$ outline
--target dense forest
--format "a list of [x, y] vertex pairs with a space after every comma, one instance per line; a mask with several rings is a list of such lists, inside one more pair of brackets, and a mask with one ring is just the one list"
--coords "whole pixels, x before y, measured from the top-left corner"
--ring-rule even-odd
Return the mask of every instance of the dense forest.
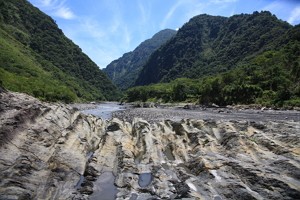
[[169, 40], [176, 34], [176, 30], [166, 29], [155, 34], [152, 38], [147, 40], [143, 42], [131, 52], [126, 53], [120, 58], [112, 62], [103, 70], [109, 77], [119, 88], [123, 90], [133, 86], [140, 72], [152, 53], [164, 44]]
[[212, 16], [204, 14], [194, 17], [181, 28], [176, 35], [168, 43], [158, 50], [154, 52], [144, 67], [137, 80], [135, 85], [147, 85], [153, 83], [164, 82], [168, 82], [177, 78], [185, 77], [188, 78], [200, 78], [204, 76], [225, 72], [243, 63], [247, 63], [249, 59], [266, 50], [271, 50], [276, 48], [280, 41], [278, 41], [292, 26], [286, 22], [281, 21], [269, 12], [255, 12], [252, 14], [245, 14], [235, 15], [231, 17]]
[[[140, 75], [138, 82], [142, 84], [157, 83], [146, 86], [138, 86], [127, 90], [127, 101], [134, 101], [195, 102], [202, 104], [210, 104], [214, 103], [219, 105], [238, 104], [257, 104], [269, 106], [300, 106], [300, 26], [292, 26], [278, 19], [268, 12], [256, 13], [252, 15], [237, 15], [228, 19], [221, 17], [211, 17], [204, 14], [194, 18], [180, 29], [172, 40], [153, 54]], [[203, 30], [203, 18], [209, 24], [210, 30]], [[195, 39], [195, 47], [185, 46], [187, 39], [190, 45]], [[208, 35], [212, 34], [211, 38], [203, 37], [202, 33]], [[178, 51], [181, 43], [181, 55]], [[241, 23], [234, 24], [234, 20]], [[222, 23], [227, 24], [219, 28]], [[199, 24], [195, 25], [200, 18]], [[172, 61], [176, 60], [176, 64]]]
[[127, 91], [127, 101], [144, 101], [167, 102], [195, 102], [206, 105], [214, 103], [220, 105], [243, 104], [257, 104], [266, 106], [289, 107], [300, 106], [300, 42], [298, 33], [298, 39], [288, 44], [280, 50], [276, 51], [267, 51], [253, 58], [249, 63], [224, 73], [212, 76], [208, 76], [200, 79], [179, 78], [169, 83], [160, 83], [147, 86], [139, 86], [132, 88]]
[[106, 75], [99, 69], [97, 65], [86, 56], [79, 47], [66, 37], [56, 24], [53, 19], [43, 13], [25, 0], [0, 0], [0, 84], [6, 88], [13, 91], [25, 92], [43, 100], [71, 102], [76, 101], [107, 100], [117, 99], [120, 95], [117, 88], [112, 83]]

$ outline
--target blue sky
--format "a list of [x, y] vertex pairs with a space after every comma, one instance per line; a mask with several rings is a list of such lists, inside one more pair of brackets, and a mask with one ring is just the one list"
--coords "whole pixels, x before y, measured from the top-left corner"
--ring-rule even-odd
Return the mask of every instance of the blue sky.
[[243, 13], [251, 13], [254, 11], [269, 10], [279, 18], [288, 22], [294, 25], [300, 23], [300, 0], [28, 0], [35, 6], [56, 20], [58, 26], [62, 29], [66, 36], [73, 40], [100, 68], [104, 68], [112, 61], [120, 57], [125, 53], [131, 51], [144, 40], [152, 37], [152, 35], [165, 28], [178, 29], [191, 18], [196, 15], [205, 13], [213, 15], [228, 16]]

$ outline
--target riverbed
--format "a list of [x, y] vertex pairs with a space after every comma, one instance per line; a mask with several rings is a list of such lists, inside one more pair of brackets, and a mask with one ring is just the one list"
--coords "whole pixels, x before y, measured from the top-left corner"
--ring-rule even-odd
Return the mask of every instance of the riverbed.
[[110, 120], [112, 118], [117, 118], [125, 121], [132, 122], [133, 118], [141, 118], [146, 120], [150, 122], [156, 122], [166, 120], [180, 121], [182, 119], [186, 119], [223, 120], [228, 121], [233, 120], [258, 121], [300, 121], [300, 112], [293, 110], [277, 110], [267, 109], [263, 110], [259, 109], [247, 109], [225, 108], [203, 108], [199, 107], [194, 109], [184, 109], [183, 107], [145, 108], [134, 108], [133, 106], [125, 105], [120, 105], [116, 102], [109, 102], [95, 105], [91, 108], [81, 111], [86, 114], [91, 114], [95, 116], [100, 117], [106, 120]]
[[119, 111], [122, 111], [126, 109], [126, 107], [122, 105], [120, 105], [116, 102], [106, 102], [108, 103], [94, 104], [93, 103], [93, 107], [89, 107], [88, 109], [84, 109], [81, 111], [85, 114], [91, 114], [95, 116], [99, 117], [103, 119], [108, 120], [112, 118], [112, 113]]

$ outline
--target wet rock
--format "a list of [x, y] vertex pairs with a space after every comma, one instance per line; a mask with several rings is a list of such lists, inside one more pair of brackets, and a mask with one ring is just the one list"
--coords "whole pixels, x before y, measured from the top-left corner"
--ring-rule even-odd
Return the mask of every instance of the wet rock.
[[87, 166], [86, 170], [85, 168], [84, 176], [88, 176], [95, 177], [98, 175], [98, 171], [92, 166]]
[[89, 186], [86, 186], [82, 187], [79, 191], [81, 192], [79, 193], [90, 195], [93, 193], [93, 187]]
[[189, 192], [190, 192], [190, 188], [188, 186], [185, 182], [177, 182], [173, 183], [173, 184], [176, 189], [176, 198], [186, 198], [190, 197]]

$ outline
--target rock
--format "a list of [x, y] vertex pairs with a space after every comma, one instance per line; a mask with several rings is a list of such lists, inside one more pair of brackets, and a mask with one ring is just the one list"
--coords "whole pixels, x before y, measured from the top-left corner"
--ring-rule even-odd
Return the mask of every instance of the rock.
[[183, 109], [191, 109], [191, 106], [188, 104], [187, 104], [183, 106]]
[[195, 119], [187, 117], [181, 120], [164, 120], [150, 122], [140, 118], [134, 118], [131, 123], [116, 118], [106, 122], [96, 117], [83, 115], [78, 111], [61, 104], [44, 103], [27, 95], [18, 93], [2, 92], [0, 96], [0, 199], [96, 199], [100, 196], [111, 199], [245, 199], [299, 199], [300, 194], [299, 177], [300, 142], [299, 127], [299, 121], [263, 121], [237, 120]]
[[80, 189], [80, 193], [89, 195], [93, 193], [93, 187], [89, 186], [85, 186]]

